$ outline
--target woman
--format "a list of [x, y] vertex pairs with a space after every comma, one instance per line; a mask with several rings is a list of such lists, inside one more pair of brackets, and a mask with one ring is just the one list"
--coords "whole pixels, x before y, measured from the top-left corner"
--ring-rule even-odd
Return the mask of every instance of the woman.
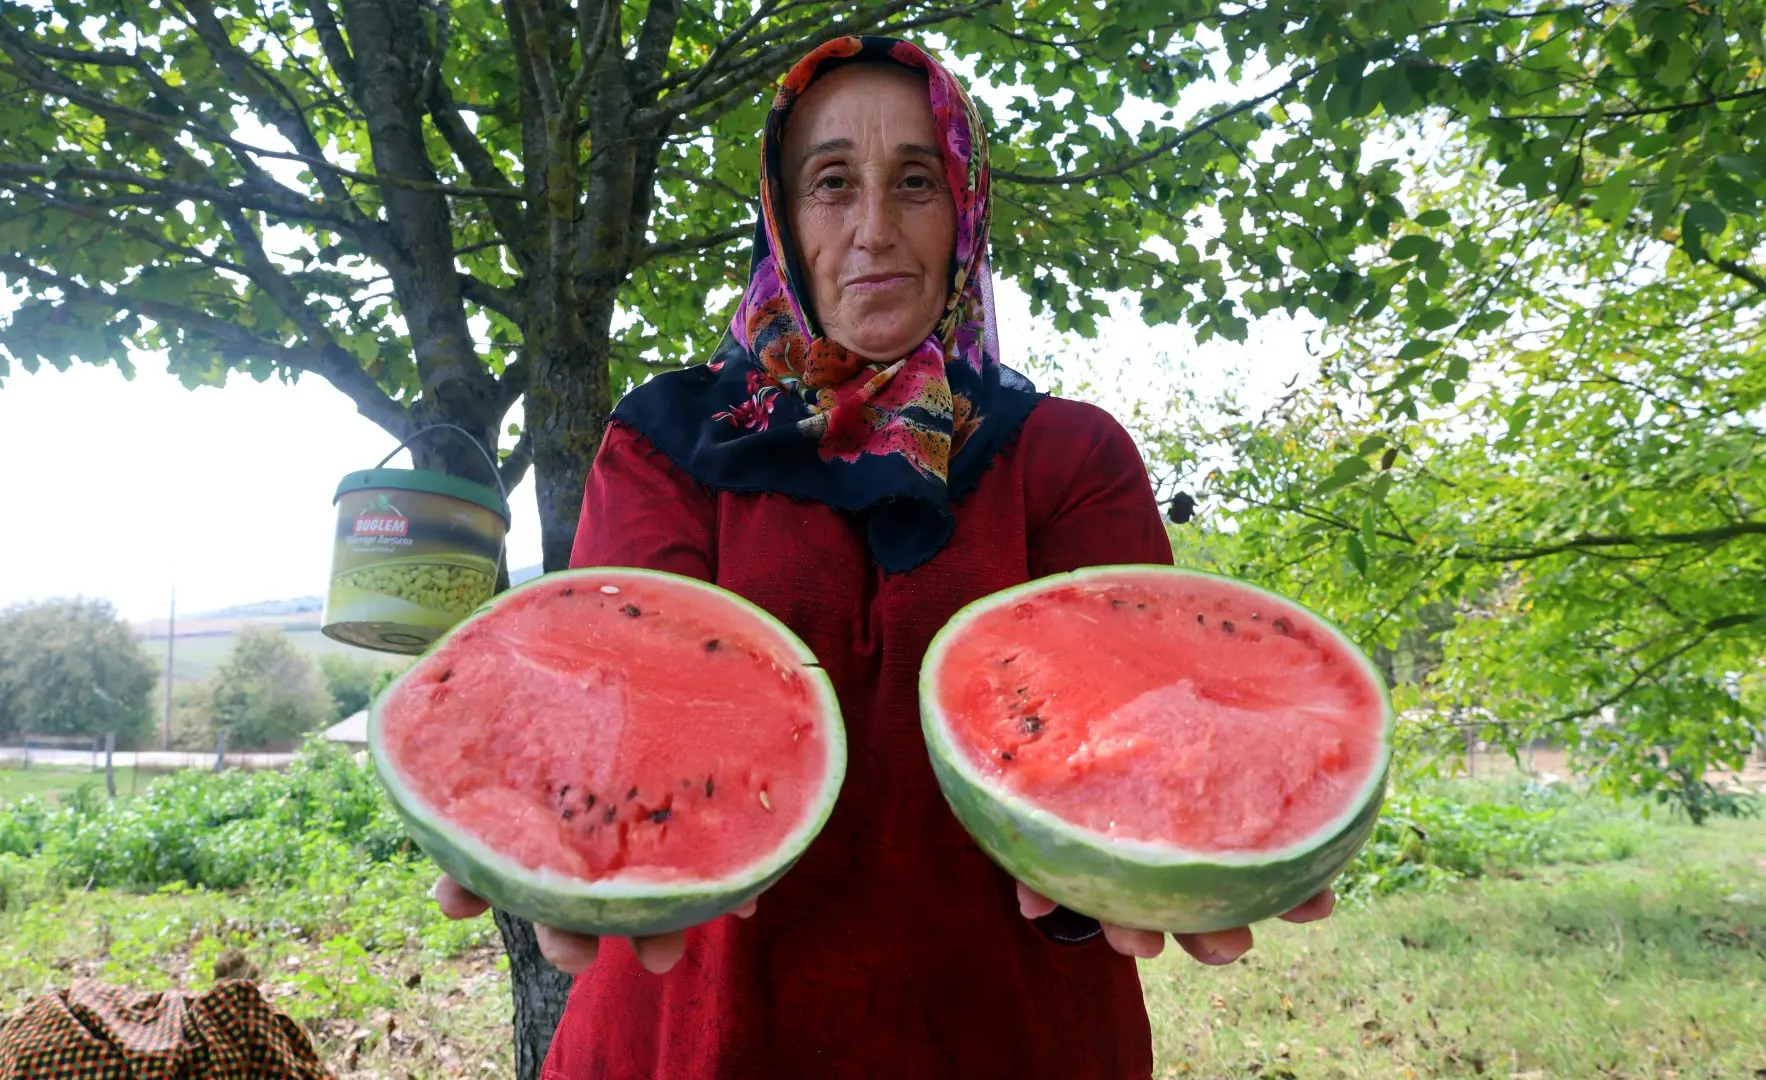
[[[933, 633], [964, 603], [1024, 580], [1092, 564], [1171, 562], [1171, 551], [1141, 459], [1124, 429], [1095, 407], [1043, 397], [999, 363], [987, 256], [989, 189], [983, 132], [968, 97], [939, 63], [903, 41], [845, 38], [820, 47], [788, 73], [765, 128], [761, 206], [749, 287], [711, 363], [656, 378], [619, 403], [589, 478], [572, 564], [644, 566], [711, 580], [773, 611], [812, 647], [836, 685], [849, 731], [849, 773], [832, 819], [804, 858], [753, 907], [685, 933], [608, 945], [541, 928], [547, 958], [579, 976], [545, 1072], [555, 1080], [653, 1078], [1126, 1078], [1151, 1076], [1150, 1036], [1134, 959], [1159, 953], [1161, 934], [1093, 924], [1012, 883], [966, 836], [939, 795], [919, 729], [915, 672]], [[1228, 964], [1251, 945], [1248, 929], [1178, 938], [1198, 961]], [[485, 906], [444, 878], [437, 895], [450, 916], [477, 915]], [[1299, 921], [1329, 913], [1328, 891], [1287, 917]]]

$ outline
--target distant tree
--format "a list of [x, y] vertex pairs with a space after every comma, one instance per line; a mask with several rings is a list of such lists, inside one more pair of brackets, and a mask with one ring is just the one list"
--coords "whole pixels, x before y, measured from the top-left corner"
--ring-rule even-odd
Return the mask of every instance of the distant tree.
[[178, 684], [174, 687], [170, 745], [173, 750], [195, 751], [212, 750], [215, 745], [217, 729], [214, 714], [214, 697], [212, 687], [206, 682]]
[[324, 654], [318, 658], [318, 665], [335, 706], [335, 716], [340, 720], [366, 708], [376, 689], [390, 680], [389, 669], [386, 664], [362, 657], [343, 654]]
[[215, 726], [227, 733], [230, 745], [243, 749], [294, 743], [300, 736], [325, 724], [333, 714], [334, 705], [317, 666], [278, 629], [270, 627], [251, 627], [239, 632], [231, 651], [215, 673], [211, 683]]
[[150, 731], [153, 719], [151, 699], [158, 672], [133, 632], [107, 601], [74, 597], [16, 606], [0, 611], [0, 736], [21, 733], [76, 735], [115, 732], [121, 745], [134, 746]]

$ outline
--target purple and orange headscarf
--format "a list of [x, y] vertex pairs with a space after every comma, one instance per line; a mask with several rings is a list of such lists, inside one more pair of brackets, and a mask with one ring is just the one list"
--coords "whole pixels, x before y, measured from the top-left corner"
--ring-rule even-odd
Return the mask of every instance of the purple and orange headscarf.
[[[987, 248], [991, 206], [985, 134], [971, 99], [945, 68], [919, 47], [893, 38], [843, 37], [826, 43], [793, 66], [778, 90], [764, 129], [761, 206], [747, 288], [729, 329], [708, 363], [656, 377], [626, 396], [614, 411], [698, 481], [717, 489], [775, 492], [825, 503], [863, 518], [873, 559], [886, 571], [905, 572], [936, 554], [955, 528], [950, 505], [972, 490], [991, 460], [1012, 438], [1039, 398], [1026, 379], [1000, 364]], [[855, 61], [892, 62], [924, 73], [957, 220], [950, 293], [944, 315], [932, 334], [912, 352], [889, 363], [868, 362], [821, 332], [805, 300], [811, 294], [788, 229], [781, 157], [785, 126], [795, 101], [816, 78]]]

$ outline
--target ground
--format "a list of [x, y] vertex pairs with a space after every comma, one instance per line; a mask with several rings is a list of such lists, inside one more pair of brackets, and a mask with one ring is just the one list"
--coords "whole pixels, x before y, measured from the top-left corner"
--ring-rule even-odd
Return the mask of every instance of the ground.
[[1766, 1078], [1766, 822], [1721, 821], [1704, 827], [1662, 822], [1633, 858], [1594, 866], [1559, 868], [1456, 886], [1442, 894], [1389, 898], [1311, 926], [1270, 925], [1248, 959], [1228, 969], [1205, 970], [1174, 954], [1146, 964], [1143, 973], [1162, 1077], [1340, 1078], [1493, 1076], [1519, 1080], [1554, 1078]]
[[[1351, 1080], [1480, 1076], [1519, 1080], [1755, 1080], [1766, 1077], [1766, 822], [1723, 820], [1698, 828], [1659, 813], [1647, 824], [1629, 816], [1607, 850], [1617, 861], [1539, 868], [1355, 905], [1316, 925], [1266, 924], [1248, 958], [1228, 968], [1202, 968], [1174, 949], [1142, 967], [1160, 1077]], [[23, 909], [7, 907], [4, 858], [0, 863], [0, 1013], [80, 974], [138, 986], [204, 988], [227, 948], [241, 948], [268, 998], [305, 1023], [340, 1080], [510, 1075], [507, 977], [489, 926], [435, 925], [421, 871], [366, 895], [359, 877], [315, 878], [299, 891], [189, 892], [175, 888], [150, 895], [72, 889]], [[458, 935], [452, 948], [434, 940], [437, 934]]]

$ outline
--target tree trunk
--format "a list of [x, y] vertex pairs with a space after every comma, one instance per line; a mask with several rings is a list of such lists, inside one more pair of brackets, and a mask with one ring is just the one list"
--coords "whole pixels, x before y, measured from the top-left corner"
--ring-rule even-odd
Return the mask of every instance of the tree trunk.
[[510, 963], [510, 978], [514, 1009], [514, 1037], [517, 1080], [538, 1080], [553, 1036], [561, 1019], [572, 984], [572, 977], [554, 967], [541, 956], [532, 925], [498, 909], [494, 914]]

